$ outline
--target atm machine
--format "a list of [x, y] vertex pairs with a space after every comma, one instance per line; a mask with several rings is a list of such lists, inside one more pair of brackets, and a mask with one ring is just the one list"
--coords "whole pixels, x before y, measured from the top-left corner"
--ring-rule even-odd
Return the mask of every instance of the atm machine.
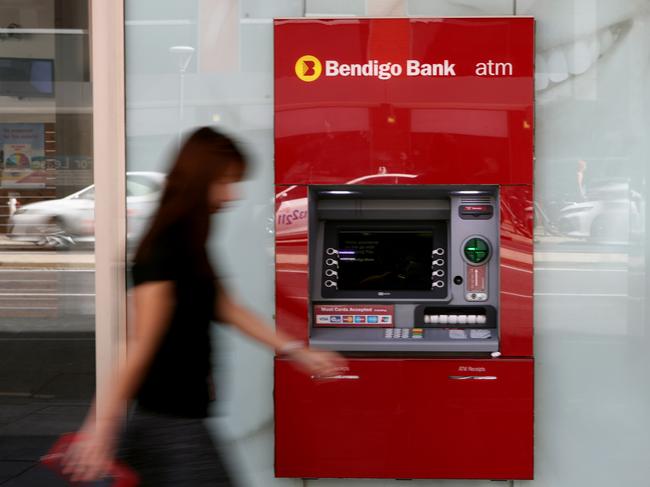
[[350, 369], [334, 377], [310, 377], [297, 370], [286, 357], [275, 357], [275, 470], [278, 477], [327, 478], [445, 478], [507, 480], [533, 478], [533, 309], [532, 220], [533, 144], [533, 18], [524, 17], [383, 19], [279, 19], [275, 20], [276, 326], [314, 347], [337, 351], [347, 357]]

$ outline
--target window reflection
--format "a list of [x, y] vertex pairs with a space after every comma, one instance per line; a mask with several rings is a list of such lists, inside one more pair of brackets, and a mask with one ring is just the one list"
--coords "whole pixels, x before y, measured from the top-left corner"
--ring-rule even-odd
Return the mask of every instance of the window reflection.
[[[272, 17], [393, 15], [456, 16], [534, 15], [537, 21], [536, 166], [534, 203], [535, 233], [537, 396], [537, 485], [559, 487], [647, 484], [644, 466], [649, 449], [647, 413], [650, 397], [644, 374], [648, 369], [647, 275], [644, 260], [648, 248], [645, 234], [649, 141], [647, 137], [650, 20], [647, 1], [573, 0], [409, 0], [404, 2], [307, 0], [219, 2], [219, 13], [210, 1], [187, 2], [127, 1], [127, 71], [129, 112], [128, 145], [130, 170], [163, 170], [177, 130], [178, 71], [167, 50], [173, 45], [195, 45], [196, 52], [188, 71], [185, 88], [185, 127], [213, 124], [233, 130], [248, 141], [260, 169], [248, 188], [244, 205], [225, 218], [232, 241], [222, 242], [240, 289], [267, 314], [272, 313], [272, 242], [258, 230], [274, 226], [256, 222], [273, 222], [272, 194], [273, 139], [272, 96]], [[271, 406], [268, 375], [255, 373], [259, 356], [232, 338], [231, 405], [227, 406], [234, 441], [244, 449], [253, 442], [272, 440]], [[272, 470], [271, 449], [247, 457], [247, 474], [269, 480]], [[292, 211], [304, 204], [301, 188], [289, 188], [277, 195], [280, 211]], [[289, 244], [278, 257], [277, 264], [300, 280], [301, 263], [294, 260]], [[275, 226], [290, 241], [299, 227]], [[487, 132], [504, 133], [494, 126], [499, 117], [493, 113]], [[306, 116], [302, 127], [315, 125], [320, 121]], [[460, 120], [457, 133], [469, 130]], [[349, 119], [359, 118], [357, 111], [349, 111]], [[211, 9], [214, 17], [198, 14]], [[255, 404], [254, 412], [241, 406]], [[514, 228], [523, 222], [507, 221]], [[605, 461], [608, 468], [593, 468]], [[620, 445], [613, 455], [611, 444]], [[485, 160], [486, 172], [493, 162]]]
[[23, 473], [9, 481], [21, 485], [58, 485], [57, 478], [32, 467], [51, 445], [59, 434], [76, 429], [85, 414], [95, 389], [94, 257], [94, 206], [92, 128], [92, 108], [89, 59], [88, 2], [84, 0], [0, 2], [0, 285], [0, 444], [4, 453], [2, 467], [4, 472]]

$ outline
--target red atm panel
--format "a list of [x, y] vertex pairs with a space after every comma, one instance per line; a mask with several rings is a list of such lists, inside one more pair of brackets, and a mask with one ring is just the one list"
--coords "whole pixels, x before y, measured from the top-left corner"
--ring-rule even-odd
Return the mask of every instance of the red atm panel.
[[524, 186], [500, 186], [500, 211], [501, 215], [500, 228], [501, 326], [501, 352], [503, 356], [524, 357], [533, 355], [533, 203], [532, 187]]
[[277, 186], [276, 190], [275, 207], [276, 211], [275, 240], [276, 298], [276, 320], [278, 328], [296, 338], [302, 340], [308, 340], [308, 329], [306, 325], [308, 318], [308, 255], [307, 190], [306, 186]]
[[[524, 17], [494, 18], [398, 19], [333, 19], [275, 20], [275, 142], [276, 184], [341, 184], [383, 172], [405, 174], [414, 177], [406, 184], [528, 184], [532, 183], [533, 83], [533, 19]], [[384, 80], [376, 76], [326, 76], [327, 60], [343, 64], [363, 64], [369, 62], [400, 64], [402, 73]], [[453, 65], [453, 77], [450, 71], [440, 76], [407, 76], [407, 60]], [[323, 69], [316, 79], [304, 81], [295, 76], [296, 61], [307, 55]], [[486, 74], [477, 75], [478, 63], [486, 64]]]
[[533, 474], [533, 361], [529, 359], [487, 360], [471, 359], [354, 359], [350, 361], [350, 370], [336, 380], [315, 380], [299, 372], [287, 361], [278, 358], [275, 365], [276, 441], [276, 472], [283, 477], [418, 478], [516, 479], [531, 479]]
[[[275, 465], [277, 477], [340, 478], [429, 478], [510, 480], [533, 478], [533, 191], [534, 19], [521, 17], [388, 19], [276, 19], [274, 33], [276, 223], [276, 327], [311, 346], [331, 349], [348, 355], [350, 370], [327, 380], [316, 380], [297, 370], [288, 359], [275, 358]], [[369, 326], [381, 319], [374, 305], [388, 306], [394, 314], [385, 329]], [[430, 64], [437, 74], [411, 75], [405, 70], [412, 63]], [[363, 305], [370, 310], [351, 317], [338, 312], [349, 305]], [[379, 76], [380, 65], [400, 65], [391, 76]], [[331, 317], [314, 313], [324, 306], [339, 306]]]

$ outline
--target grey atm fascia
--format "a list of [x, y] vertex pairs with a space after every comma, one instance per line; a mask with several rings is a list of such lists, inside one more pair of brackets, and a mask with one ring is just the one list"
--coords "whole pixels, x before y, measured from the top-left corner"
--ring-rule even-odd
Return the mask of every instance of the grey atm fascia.
[[[483, 353], [497, 352], [499, 348], [499, 233], [498, 186], [355, 186], [340, 186], [311, 186], [309, 192], [309, 313], [311, 345], [344, 352]], [[335, 299], [323, 297], [321, 290], [324, 247], [325, 225], [328, 220], [370, 221], [387, 220], [416, 221], [447, 220], [447, 296], [442, 299], [388, 299], [384, 297]], [[395, 328], [413, 328], [416, 310], [422, 305], [441, 306], [467, 306], [478, 305], [465, 300], [466, 263], [462, 255], [462, 244], [471, 236], [484, 236], [491, 244], [491, 256], [488, 263], [488, 299], [479, 305], [496, 308], [496, 325], [490, 329], [491, 338], [453, 338], [448, 328], [425, 328], [424, 338], [419, 340], [386, 340], [383, 328], [326, 328], [314, 326], [313, 304], [342, 303], [395, 304]], [[459, 206], [478, 203], [493, 205], [494, 213], [491, 218], [471, 220], [460, 219]], [[454, 276], [462, 276], [464, 284], [456, 285], [453, 281]]]

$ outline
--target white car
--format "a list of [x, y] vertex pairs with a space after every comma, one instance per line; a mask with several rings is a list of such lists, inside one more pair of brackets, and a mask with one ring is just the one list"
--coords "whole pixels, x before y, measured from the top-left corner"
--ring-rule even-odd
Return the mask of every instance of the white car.
[[593, 242], [613, 244], [627, 244], [634, 235], [643, 235], [643, 227], [645, 219], [645, 202], [640, 194], [630, 188], [629, 181], [612, 179], [607, 181], [597, 181], [587, 192], [586, 200], [582, 202], [571, 203], [561, 209], [558, 221], [558, 226], [561, 232], [567, 236], [586, 239]]
[[[15, 240], [32, 242], [38, 245], [50, 248], [67, 248], [74, 245], [94, 243], [94, 228], [95, 186], [91, 185], [64, 198], [28, 204], [17, 208], [10, 218], [9, 237]], [[158, 172], [126, 172], [127, 242], [132, 243], [137, 241], [145, 229], [150, 217], [156, 209], [164, 186], [166, 175]]]

